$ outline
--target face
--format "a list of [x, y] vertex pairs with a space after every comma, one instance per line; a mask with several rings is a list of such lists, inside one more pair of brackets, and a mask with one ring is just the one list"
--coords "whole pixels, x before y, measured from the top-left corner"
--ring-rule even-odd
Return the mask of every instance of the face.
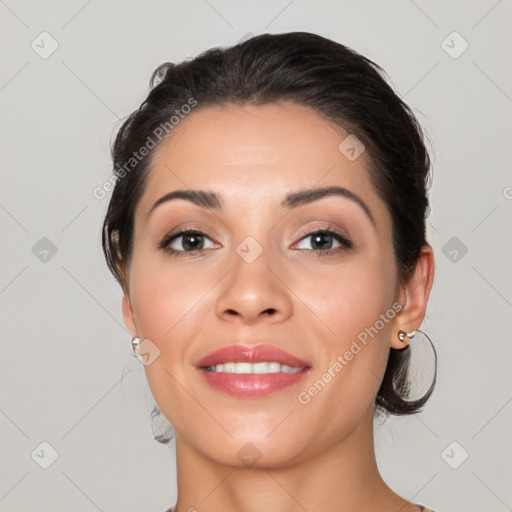
[[[396, 334], [397, 269], [393, 250], [391, 216], [370, 180], [366, 151], [357, 158], [338, 149], [348, 133], [306, 108], [290, 102], [272, 105], [211, 107], [197, 110], [181, 121], [155, 155], [143, 194], [135, 211], [133, 258], [126, 277], [130, 296], [123, 299], [123, 315], [132, 335], [148, 341], [156, 358], [144, 368], [155, 401], [176, 430], [176, 438], [201, 455], [224, 464], [242, 465], [238, 452], [252, 442], [266, 464], [274, 466], [297, 462], [335, 445], [372, 418], [374, 401], [385, 370], [392, 334]], [[211, 384], [198, 362], [214, 350], [236, 344], [250, 346], [263, 344], [275, 346], [308, 364], [295, 381], [281, 370], [283, 386], [265, 394], [232, 394]], [[209, 203], [197, 204], [182, 197], [156, 203], [162, 197], [177, 190], [215, 193]], [[313, 190], [330, 188], [332, 193], [310, 196]], [[248, 376], [277, 382], [278, 377]], [[187, 228], [195, 233], [178, 234]]]

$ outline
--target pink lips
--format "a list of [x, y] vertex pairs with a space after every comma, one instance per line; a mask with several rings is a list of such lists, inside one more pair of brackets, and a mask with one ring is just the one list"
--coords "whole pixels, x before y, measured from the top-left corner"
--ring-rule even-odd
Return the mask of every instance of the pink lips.
[[294, 367], [309, 367], [310, 363], [300, 359], [274, 346], [262, 344], [254, 346], [230, 345], [210, 353], [199, 361], [196, 366], [201, 368], [229, 362], [249, 362], [253, 363], [262, 362], [270, 362], [272, 361]]
[[[271, 345], [259, 345], [250, 347], [239, 345], [231, 345], [210, 353], [199, 361], [196, 366], [208, 384], [215, 389], [236, 397], [262, 397], [296, 384], [312, 371], [309, 363]], [[294, 373], [240, 374], [210, 371], [206, 368], [227, 362], [249, 362], [253, 363], [264, 362], [276, 362], [297, 368], [306, 367], [301, 371]]]

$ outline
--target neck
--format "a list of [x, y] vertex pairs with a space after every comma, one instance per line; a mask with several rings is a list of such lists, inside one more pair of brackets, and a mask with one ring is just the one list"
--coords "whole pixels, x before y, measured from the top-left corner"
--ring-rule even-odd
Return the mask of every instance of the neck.
[[305, 510], [351, 512], [363, 510], [412, 512], [418, 509], [392, 491], [385, 483], [379, 473], [374, 455], [373, 432], [373, 415], [371, 411], [366, 421], [353, 430], [350, 435], [327, 447], [316, 447], [315, 455], [299, 463], [277, 467], [244, 467], [226, 466], [203, 456], [176, 433], [176, 455], [178, 490], [176, 512], [191, 512], [205, 510], [212, 512], [259, 512], [263, 510], [270, 512], [301, 512]]

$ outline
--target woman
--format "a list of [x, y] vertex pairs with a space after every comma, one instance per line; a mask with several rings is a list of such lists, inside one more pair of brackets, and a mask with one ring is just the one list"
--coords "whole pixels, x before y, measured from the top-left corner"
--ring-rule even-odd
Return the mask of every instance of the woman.
[[407, 371], [410, 340], [424, 317], [434, 273], [433, 252], [425, 237], [426, 189], [430, 164], [421, 129], [411, 110], [391, 91], [379, 66], [345, 46], [311, 33], [263, 34], [227, 49], [211, 49], [188, 62], [162, 64], [153, 74], [148, 99], [122, 124], [112, 149], [116, 181], [103, 228], [103, 246], [109, 267], [123, 288], [122, 313], [136, 352], [142, 359], [154, 401], [175, 430], [178, 494], [175, 512], [194, 511], [393, 511], [410, 512], [428, 509], [396, 494], [381, 478], [374, 455], [373, 420], [376, 411], [407, 415], [419, 411], [431, 394], [434, 384], [422, 398], [411, 401]]

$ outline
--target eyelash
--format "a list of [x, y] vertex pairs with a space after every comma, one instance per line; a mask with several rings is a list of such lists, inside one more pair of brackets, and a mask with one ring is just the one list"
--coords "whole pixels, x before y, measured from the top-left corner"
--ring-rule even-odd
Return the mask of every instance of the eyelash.
[[[298, 249], [313, 252], [319, 256], [336, 254], [339, 252], [349, 250], [353, 248], [353, 243], [339, 233], [327, 227], [326, 227], [301, 235], [299, 242], [312, 236], [320, 234], [330, 235], [342, 245], [342, 246], [327, 250], [311, 249]], [[208, 249], [200, 249], [189, 251], [183, 251], [172, 249], [168, 247], [171, 242], [183, 235], [199, 235], [208, 238], [204, 233], [191, 227], [190, 229], [185, 229], [178, 232], [169, 234], [158, 244], [158, 248], [167, 252], [171, 255], [180, 256], [184, 256], [187, 254], [199, 253]]]

